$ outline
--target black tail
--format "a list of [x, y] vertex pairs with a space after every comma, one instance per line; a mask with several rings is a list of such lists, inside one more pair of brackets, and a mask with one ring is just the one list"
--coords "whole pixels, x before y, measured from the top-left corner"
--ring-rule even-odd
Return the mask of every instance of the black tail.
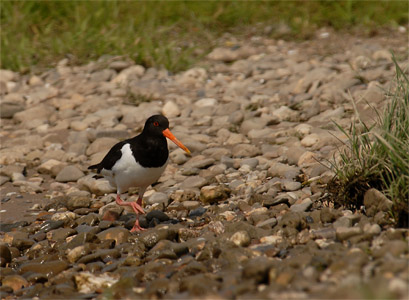
[[100, 164], [94, 164], [96, 165], [92, 165], [88, 167], [89, 170], [96, 169], [97, 169], [99, 173], [99, 168], [100, 170], [99, 165]]

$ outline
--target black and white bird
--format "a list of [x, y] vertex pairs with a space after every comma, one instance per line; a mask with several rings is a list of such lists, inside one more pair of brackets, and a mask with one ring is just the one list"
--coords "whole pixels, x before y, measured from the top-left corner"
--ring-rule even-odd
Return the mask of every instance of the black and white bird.
[[[87, 169], [96, 169], [98, 173], [102, 175], [109, 180], [110, 184], [117, 188], [116, 204], [123, 206], [131, 206], [137, 215], [135, 224], [130, 232], [144, 230], [139, 223], [139, 214], [143, 214], [142, 201], [143, 196], [148, 186], [156, 182], [164, 171], [167, 165], [169, 153], [166, 138], [168, 138], [190, 155], [190, 151], [169, 131], [169, 122], [167, 118], [162, 115], [155, 115], [148, 118], [144, 126], [142, 133], [132, 138], [120, 142], [114, 145], [99, 164], [92, 165]], [[126, 192], [131, 187], [139, 187], [139, 192], [137, 202], [125, 202], [120, 197], [121, 194]]]

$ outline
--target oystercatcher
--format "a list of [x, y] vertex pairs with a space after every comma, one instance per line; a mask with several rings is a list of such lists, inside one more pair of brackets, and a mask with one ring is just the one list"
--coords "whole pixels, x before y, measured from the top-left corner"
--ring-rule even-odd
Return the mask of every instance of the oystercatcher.
[[[166, 138], [168, 138], [190, 155], [190, 151], [169, 131], [169, 122], [167, 118], [162, 115], [155, 115], [148, 118], [144, 126], [142, 133], [130, 139], [125, 140], [114, 145], [100, 163], [91, 166], [87, 169], [95, 169], [102, 175], [108, 179], [111, 184], [117, 188], [117, 192], [116, 203], [121, 206], [130, 206], [135, 212], [137, 216], [136, 221], [130, 232], [144, 230], [139, 223], [139, 215], [144, 213], [142, 206], [142, 199], [147, 187], [157, 181], [165, 169], [168, 161], [168, 150]], [[119, 196], [131, 187], [139, 187], [139, 192], [137, 202], [124, 202]]]

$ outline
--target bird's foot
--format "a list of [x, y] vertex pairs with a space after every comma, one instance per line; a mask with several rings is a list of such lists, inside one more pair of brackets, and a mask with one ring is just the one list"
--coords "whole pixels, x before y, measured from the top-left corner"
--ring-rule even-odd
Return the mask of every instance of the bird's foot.
[[139, 202], [142, 203], [142, 200], [138, 199], [138, 202], [128, 202], [124, 201], [121, 199], [120, 198], [119, 194], [118, 194], [116, 199], [116, 203], [121, 206], [128, 206], [132, 207], [132, 208], [136, 214], [145, 214], [145, 212], [140, 204], [137, 203]]
[[146, 230], [145, 228], [141, 227], [139, 223], [139, 220], [138, 217], [133, 227], [130, 231], [131, 232], [138, 232]]
[[131, 204], [130, 206], [132, 207], [136, 214], [145, 214], [145, 212], [141, 206], [142, 205], [137, 204], [139, 203], [134, 202], [130, 202]]

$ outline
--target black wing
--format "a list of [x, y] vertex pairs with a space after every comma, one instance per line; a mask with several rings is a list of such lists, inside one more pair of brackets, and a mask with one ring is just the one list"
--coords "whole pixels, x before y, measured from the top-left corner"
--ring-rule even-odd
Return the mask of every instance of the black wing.
[[99, 174], [102, 169], [111, 170], [117, 161], [121, 158], [122, 154], [121, 150], [124, 144], [128, 142], [128, 140], [125, 140], [114, 145], [99, 164], [92, 165], [87, 168], [90, 169], [97, 169], [97, 174], [98, 172]]

